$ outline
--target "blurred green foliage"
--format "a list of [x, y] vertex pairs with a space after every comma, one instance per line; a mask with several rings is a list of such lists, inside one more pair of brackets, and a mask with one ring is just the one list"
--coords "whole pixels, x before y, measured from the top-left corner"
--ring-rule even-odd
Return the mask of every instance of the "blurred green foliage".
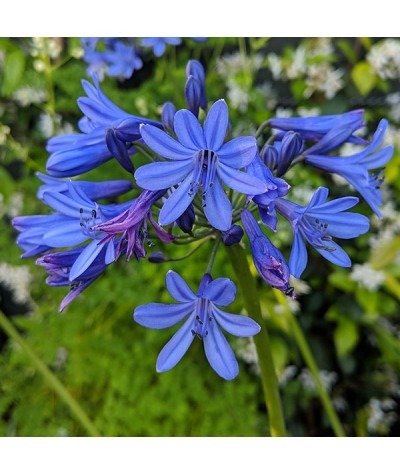
[[[208, 366], [199, 340], [175, 369], [162, 375], [155, 372], [156, 355], [175, 330], [159, 332], [138, 327], [132, 320], [133, 309], [140, 304], [155, 301], [171, 302], [163, 284], [166, 271], [172, 267], [196, 288], [206, 265], [211, 244], [206, 244], [188, 261], [158, 265], [143, 262], [116, 263], [62, 314], [56, 312], [66, 290], [45, 286], [43, 269], [34, 266], [34, 258], [21, 262], [10, 219], [17, 214], [31, 215], [49, 212], [35, 197], [39, 182], [34, 172], [44, 170], [47, 157], [45, 146], [47, 138], [75, 126], [80, 116], [75, 100], [83, 94], [80, 80], [86, 77], [86, 66], [80, 58], [78, 39], [4, 39], [0, 40], [0, 263], [29, 270], [31, 299], [18, 300], [18, 285], [0, 276], [0, 306], [33, 349], [79, 402], [102, 435], [109, 436], [268, 436], [268, 427], [261, 386], [248, 342], [231, 342], [242, 358], [239, 377], [233, 382], [222, 381]], [[400, 123], [387, 94], [399, 93], [399, 77], [384, 78], [368, 58], [373, 47], [386, 39], [366, 38], [329, 39], [331, 48], [319, 53], [314, 39], [210, 38], [205, 44], [186, 41], [177, 48], [170, 47], [162, 58], [145, 57], [145, 67], [126, 82], [105, 78], [101, 88], [117, 104], [131, 113], [158, 119], [162, 103], [172, 100], [178, 108], [184, 107], [185, 64], [190, 57], [203, 61], [207, 71], [207, 93], [210, 101], [227, 97], [234, 133], [253, 133], [260, 123], [282, 110], [295, 115], [303, 108], [321, 113], [339, 113], [356, 108], [365, 107], [370, 132], [381, 117], [388, 117], [392, 125], [391, 140], [397, 151], [386, 171], [387, 192], [384, 196], [391, 207], [383, 223], [374, 221], [369, 235], [343, 245], [355, 264], [369, 264], [372, 279], [380, 277], [380, 284], [369, 288], [348, 269], [337, 268], [310, 251], [310, 264], [302, 279], [308, 282], [309, 292], [299, 293], [296, 314], [304, 330], [339, 415], [348, 435], [400, 435], [400, 330], [399, 307], [400, 294], [399, 223], [400, 178], [399, 165]], [[86, 432], [34, 368], [19, 346], [4, 336], [0, 340], [0, 436], [86, 436]], [[314, 386], [291, 336], [284, 313], [265, 283], [259, 280], [261, 305], [271, 334], [273, 354], [280, 378], [285, 414], [290, 435], [332, 435]], [[328, 184], [332, 197], [350, 194], [347, 186], [299, 165], [287, 176], [293, 192]], [[311, 89], [309, 72], [321, 67], [341, 70], [342, 86], [334, 91]], [[97, 180], [123, 177], [123, 170], [111, 162], [85, 175]], [[270, 237], [288, 257], [292, 235], [283, 221], [278, 234]], [[235, 280], [227, 257], [220, 251], [212, 273]], [[157, 249], [176, 257], [187, 253], [187, 246], [161, 246]], [[280, 78], [274, 77], [271, 54], [280, 58]], [[305, 67], [293, 72], [294, 60], [302, 53]], [[243, 312], [240, 294], [231, 312]], [[372, 216], [366, 204], [360, 203], [359, 211]], [[138, 155], [135, 159], [138, 165], [146, 160]]]

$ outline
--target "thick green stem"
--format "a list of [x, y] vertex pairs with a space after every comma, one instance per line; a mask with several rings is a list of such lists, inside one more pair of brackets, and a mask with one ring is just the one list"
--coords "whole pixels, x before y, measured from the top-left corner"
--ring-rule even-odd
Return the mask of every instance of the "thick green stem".
[[30, 360], [33, 366], [40, 372], [47, 384], [51, 387], [70, 409], [72, 413], [85, 429], [90, 436], [99, 437], [99, 433], [82, 408], [76, 400], [72, 396], [60, 381], [48, 368], [40, 358], [20, 335], [9, 319], [8, 320], [0, 310], [0, 326], [8, 336], [16, 342], [22, 349]]
[[273, 289], [275, 295], [279, 303], [283, 305], [285, 309], [285, 313], [293, 335], [299, 348], [303, 358], [309, 369], [316, 383], [318, 393], [334, 432], [337, 437], [346, 437], [345, 433], [327, 392], [321, 381], [319, 374], [319, 370], [311, 350], [300, 325], [295, 317], [290, 310], [285, 297], [280, 291]]
[[255, 281], [250, 271], [246, 255], [243, 249], [240, 245], [234, 245], [226, 248], [238, 280], [247, 310], [249, 316], [255, 320], [262, 328], [260, 332], [253, 337], [257, 350], [265, 401], [268, 411], [271, 437], [286, 436], [285, 424], [280, 397], [277, 377], [273, 360], [268, 332], [262, 317]]

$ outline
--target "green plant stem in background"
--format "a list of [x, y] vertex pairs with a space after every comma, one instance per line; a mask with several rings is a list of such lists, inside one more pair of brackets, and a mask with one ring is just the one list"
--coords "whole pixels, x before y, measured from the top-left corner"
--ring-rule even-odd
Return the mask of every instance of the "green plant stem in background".
[[319, 370], [311, 350], [300, 325], [288, 306], [285, 296], [279, 291], [273, 288], [273, 291], [278, 301], [285, 308], [285, 315], [288, 321], [291, 331], [291, 332], [295, 339], [303, 358], [315, 381], [318, 393], [334, 432], [337, 437], [345, 437], [346, 435], [327, 392], [321, 381], [319, 374]]
[[257, 351], [265, 400], [268, 412], [271, 436], [278, 437], [286, 436], [286, 431], [279, 391], [277, 376], [272, 356], [270, 342], [268, 332], [262, 317], [255, 280], [251, 274], [245, 252], [240, 245], [233, 245], [226, 248], [228, 254], [237, 277], [246, 308], [249, 316], [255, 320], [262, 328], [260, 332], [253, 337]]
[[32, 364], [41, 374], [46, 382], [57, 394], [69, 408], [74, 416], [86, 430], [89, 435], [95, 437], [100, 437], [99, 433], [82, 408], [76, 400], [72, 396], [58, 378], [54, 375], [40, 358], [20, 335], [9, 319], [0, 311], [0, 326], [8, 336], [20, 346], [30, 360]]

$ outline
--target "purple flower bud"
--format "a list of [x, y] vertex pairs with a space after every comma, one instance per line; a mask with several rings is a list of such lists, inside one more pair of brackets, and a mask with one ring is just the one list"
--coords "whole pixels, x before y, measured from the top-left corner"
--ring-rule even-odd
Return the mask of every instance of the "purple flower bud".
[[271, 286], [280, 290], [292, 298], [294, 298], [293, 288], [289, 283], [290, 273], [288, 265], [280, 252], [262, 232], [256, 220], [251, 213], [251, 212], [245, 209], [241, 213], [242, 222], [245, 230], [249, 238], [254, 263], [257, 270], [261, 277]]
[[282, 140], [280, 149], [279, 160], [277, 168], [277, 177], [282, 176], [287, 170], [290, 166], [294, 158], [298, 156], [302, 151], [304, 146], [304, 142], [299, 134], [292, 131], [288, 131], [285, 135]]
[[263, 148], [261, 149], [260, 153], [260, 157], [263, 163], [272, 171], [274, 171], [277, 167], [279, 159], [279, 155], [278, 151], [274, 146], [269, 144], [265, 144]]
[[188, 108], [196, 117], [198, 117], [201, 100], [201, 84], [198, 79], [193, 76], [189, 76], [186, 83], [185, 88], [185, 97], [187, 102]]
[[159, 251], [154, 251], [148, 258], [149, 262], [157, 264], [166, 262], [169, 260], [163, 253]]
[[233, 225], [226, 231], [221, 232], [222, 242], [223, 240], [224, 245], [229, 246], [240, 242], [243, 236], [244, 232], [242, 228], [238, 225]]
[[194, 224], [195, 218], [195, 214], [193, 204], [191, 203], [182, 215], [176, 220], [176, 224], [178, 225], [180, 229], [186, 233], [190, 233], [192, 230]]
[[207, 107], [207, 99], [205, 91], [205, 73], [204, 69], [202, 65], [199, 61], [195, 60], [190, 60], [187, 64], [186, 71], [186, 75], [188, 79], [191, 75], [192, 76], [197, 79], [200, 85], [200, 101], [199, 105], [204, 111]]
[[173, 132], [174, 132], [174, 117], [176, 110], [176, 108], [173, 103], [169, 102], [165, 102], [162, 108], [161, 117], [162, 123], [165, 128]]

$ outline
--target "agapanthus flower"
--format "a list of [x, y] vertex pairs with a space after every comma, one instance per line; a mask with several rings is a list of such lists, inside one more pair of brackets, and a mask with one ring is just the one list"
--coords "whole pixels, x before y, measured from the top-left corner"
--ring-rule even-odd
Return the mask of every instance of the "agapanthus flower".
[[[74, 185], [82, 189], [89, 198], [94, 201], [118, 196], [131, 190], [133, 185], [131, 181], [127, 180], [112, 180], [110, 181], [97, 182], [87, 181], [73, 181]], [[43, 174], [39, 172], [35, 173], [44, 184], [39, 187], [37, 197], [41, 200], [43, 200], [45, 192], [54, 191], [62, 193], [68, 193], [68, 186], [69, 180], [65, 180], [52, 177]]]
[[133, 72], [142, 68], [143, 64], [142, 60], [137, 53], [137, 51], [133, 44], [126, 44], [121, 41], [116, 41], [113, 46], [113, 48], [104, 52], [104, 58], [107, 63], [107, 74], [112, 77], [116, 77], [128, 79], [132, 76]]
[[275, 202], [276, 208], [281, 215], [288, 219], [291, 224], [294, 235], [294, 240], [289, 262], [290, 271], [298, 279], [306, 267], [308, 258], [305, 241], [312, 245], [321, 255], [334, 264], [344, 267], [351, 267], [351, 261], [346, 252], [334, 241], [332, 237], [347, 239], [356, 237], [368, 231], [369, 227], [369, 222], [368, 218], [358, 213], [344, 211], [358, 204], [358, 197], [345, 197], [326, 202], [329, 192], [326, 187], [319, 187], [315, 192], [312, 198], [307, 206], [301, 206], [284, 198], [277, 198]]
[[134, 151], [131, 145], [133, 141], [140, 139], [139, 126], [144, 123], [151, 124], [156, 127], [161, 127], [161, 123], [149, 119], [129, 114], [118, 107], [104, 95], [100, 87], [96, 76], [93, 76], [94, 86], [85, 80], [81, 82], [88, 97], [78, 98], [78, 105], [85, 116], [79, 121], [79, 128], [83, 133], [68, 134], [54, 137], [48, 141], [47, 150], [51, 153], [46, 166], [47, 173], [52, 176], [63, 177], [74, 176], [90, 170], [115, 157], [124, 168], [130, 172], [135, 171], [129, 157]]
[[258, 207], [262, 221], [274, 231], [276, 231], [277, 221], [277, 217], [275, 211], [275, 199], [287, 195], [290, 187], [286, 181], [281, 178], [278, 178], [273, 175], [270, 169], [266, 166], [258, 155], [257, 155], [251, 164], [246, 168], [246, 172], [251, 175], [257, 177], [262, 178], [266, 184], [267, 189], [264, 193], [253, 196], [251, 195], [247, 197], [258, 205]]
[[134, 310], [134, 320], [143, 326], [155, 329], [162, 329], [170, 327], [186, 319], [184, 323], [161, 351], [157, 359], [156, 368], [158, 372], [170, 370], [179, 362], [197, 335], [203, 342], [206, 356], [211, 366], [220, 377], [230, 380], [236, 377], [239, 370], [237, 361], [231, 348], [220, 328], [235, 336], [248, 337], [257, 334], [260, 330], [260, 326], [249, 317], [228, 313], [217, 307], [226, 306], [233, 302], [236, 294], [236, 286], [229, 278], [219, 278], [212, 280], [210, 274], [205, 274], [201, 281], [197, 293], [193, 293], [181, 276], [175, 272], [169, 271], [166, 277], [166, 285], [170, 294], [178, 303], [172, 304], [152, 303], [139, 306]]
[[109, 241], [114, 240], [118, 237], [119, 244], [116, 248], [115, 259], [118, 259], [122, 253], [126, 253], [126, 258], [128, 261], [133, 253], [137, 260], [146, 256], [143, 242], [148, 241], [151, 246], [152, 242], [148, 239], [147, 224], [149, 220], [158, 238], [164, 242], [169, 243], [178, 237], [170, 234], [160, 227], [154, 220], [151, 209], [152, 205], [164, 195], [167, 190], [159, 191], [143, 191], [136, 199], [132, 200], [130, 206], [120, 214], [113, 217], [109, 220], [93, 226], [93, 231], [99, 231], [105, 234], [101, 242], [103, 244]]
[[149, 148], [169, 161], [152, 163], [140, 167], [135, 174], [138, 185], [147, 190], [158, 190], [178, 186], [165, 202], [159, 216], [159, 224], [164, 225], [170, 224], [180, 217], [194, 199], [198, 191], [201, 190], [204, 213], [211, 225], [220, 230], [228, 230], [232, 219], [232, 206], [224, 191], [221, 182], [239, 192], [252, 195], [264, 193], [268, 189], [263, 180], [238, 170], [251, 164], [257, 152], [257, 145], [254, 136], [239, 137], [223, 144], [228, 126], [228, 108], [224, 100], [218, 100], [211, 108], [204, 123], [203, 129], [194, 115], [189, 110], [179, 110], [174, 117], [174, 128], [178, 141], [152, 125], [141, 125], [142, 138]]
[[84, 252], [86, 246], [82, 246], [70, 250], [49, 254], [39, 257], [36, 261], [37, 265], [45, 267], [46, 272], [50, 275], [46, 278], [46, 283], [51, 286], [63, 286], [70, 287], [70, 291], [62, 301], [59, 308], [60, 313], [68, 305], [84, 290], [102, 274], [110, 263], [107, 263], [106, 256], [107, 249], [103, 247], [100, 252], [91, 263], [86, 270], [77, 277], [71, 279], [71, 270], [79, 256]]
[[82, 274], [101, 253], [104, 247], [104, 252], [105, 265], [115, 261], [115, 242], [100, 242], [105, 235], [95, 231], [94, 226], [119, 215], [131, 205], [131, 201], [116, 205], [100, 205], [89, 198], [84, 191], [70, 181], [67, 193], [53, 190], [43, 193], [43, 201], [54, 209], [56, 213], [49, 215], [23, 216], [17, 217], [12, 220], [12, 224], [20, 233], [17, 239], [17, 243], [25, 252], [22, 257], [28, 257], [55, 248], [64, 248], [79, 245], [89, 240], [92, 240], [87, 246], [82, 247], [82, 251], [75, 261], [70, 271], [70, 277], [73, 281]]
[[181, 37], [146, 37], [141, 40], [144, 47], [153, 47], [153, 52], [156, 57], [161, 57], [164, 53], [167, 45], [174, 45], [176, 46], [181, 44]]
[[335, 173], [346, 179], [364, 198], [375, 213], [381, 218], [383, 218], [378, 206], [382, 204], [382, 196], [379, 188], [384, 180], [381, 172], [373, 175], [369, 175], [369, 170], [375, 170], [385, 166], [392, 156], [394, 151], [394, 147], [390, 145], [380, 149], [388, 124], [386, 120], [381, 120], [375, 133], [371, 141], [362, 151], [346, 157], [328, 156], [307, 152], [305, 155], [305, 162], [316, 167], [331, 173]]
[[[339, 126], [349, 126], [355, 131], [361, 128], [365, 125], [364, 120], [364, 110], [355, 110], [343, 114], [322, 116], [283, 118], [273, 118], [268, 121], [271, 127], [283, 131], [293, 131], [299, 133], [304, 140], [319, 140], [326, 134], [333, 129]], [[366, 143], [363, 139], [354, 135], [350, 135], [348, 141], [355, 143]]]
[[241, 213], [241, 217], [244, 228], [249, 239], [254, 264], [260, 276], [271, 286], [280, 290], [290, 297], [294, 298], [293, 289], [289, 284], [290, 274], [289, 266], [281, 253], [272, 243], [262, 231], [256, 220], [249, 210], [245, 209]]

